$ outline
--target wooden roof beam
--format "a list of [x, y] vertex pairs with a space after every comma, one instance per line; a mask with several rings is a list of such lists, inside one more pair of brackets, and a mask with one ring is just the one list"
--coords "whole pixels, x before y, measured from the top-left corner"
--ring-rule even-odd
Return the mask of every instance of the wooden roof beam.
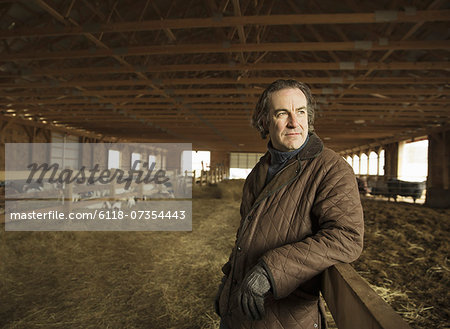
[[[408, 30], [408, 32], [399, 40], [403, 41], [408, 39], [418, 30], [422, 27], [425, 22], [423, 21], [419, 21], [421, 22], [418, 22]], [[428, 9], [435, 9], [444, 1], [442, 0], [434, 0], [428, 7]], [[379, 61], [380, 62], [384, 62], [394, 51], [392, 48], [385, 53]], [[375, 70], [367, 70], [368, 71], [362, 76], [367, 77]], [[395, 26], [391, 22], [390, 27], [391, 27]]]
[[[7, 107], [8, 111], [21, 109], [30, 107], [39, 108], [45, 111], [78, 111], [78, 112], [95, 110], [99, 113], [113, 112], [119, 109], [139, 110], [148, 111], [156, 114], [159, 111], [171, 113], [179, 109], [181, 105], [186, 105], [187, 103], [177, 105], [169, 104], [116, 104], [112, 106], [109, 104], [50, 104], [30, 102], [18, 102], [13, 105]], [[413, 104], [407, 105], [385, 104], [380, 110], [380, 105], [376, 104], [348, 104], [330, 103], [332, 104], [322, 105], [317, 107], [318, 112], [341, 109], [349, 112], [356, 111], [375, 112], [382, 113], [387, 111], [402, 112], [409, 112], [415, 115], [425, 114], [438, 115], [444, 115], [448, 114], [449, 110], [448, 104], [443, 105], [417, 105]], [[230, 103], [224, 104], [201, 104], [190, 104], [190, 109], [211, 111], [216, 110], [222, 110], [223, 114], [230, 113], [236, 113], [242, 110], [254, 110], [255, 103], [243, 104], [234, 104]], [[242, 115], [247, 115], [247, 112], [243, 112]]]
[[[347, 95], [368, 95], [372, 94], [397, 95], [411, 95], [415, 96], [424, 95], [450, 95], [450, 89], [422, 88], [373, 88], [368, 88], [364, 89], [353, 89], [347, 91]], [[258, 88], [223, 88], [217, 89], [213, 88], [197, 89], [193, 88], [191, 89], [176, 89], [170, 90], [171, 95], [205, 95], [208, 97], [212, 95], [226, 95], [261, 94], [262, 89]], [[133, 90], [97, 90], [91, 91], [89, 90], [77, 92], [76, 96], [114, 96], [149, 95], [161, 95], [161, 90], [143, 89]], [[56, 97], [61, 96], [61, 92], [50, 91], [46, 92], [24, 92], [0, 92], [0, 97], [33, 97], [52, 96]], [[313, 94], [323, 96], [334, 95], [342, 93], [342, 88], [312, 88]]]
[[[329, 24], [364, 24], [394, 22], [401, 23], [412, 23], [432, 21], [450, 21], [450, 10], [427, 10], [414, 12], [398, 11], [379, 11], [368, 13], [313, 14], [287, 15], [280, 15], [227, 17], [195, 18], [173, 19], [146, 21], [124, 22], [105, 24], [87, 24], [83, 26], [68, 26], [62, 29], [58, 28], [35, 28], [31, 29], [27, 28], [17, 29], [9, 31], [0, 31], [0, 38], [15, 38], [72, 35], [81, 35], [87, 33], [110, 33], [172, 29], [203, 28], [216, 28], [252, 25], [292, 25]], [[59, 14], [51, 7], [51, 15]], [[37, 0], [41, 5], [44, 0]], [[46, 3], [44, 6], [50, 7]]]
[[[422, 117], [414, 118], [406, 116], [390, 116], [386, 115], [382, 117], [376, 116], [369, 116], [365, 117], [366, 123], [356, 126], [353, 122], [360, 120], [362, 114], [357, 113], [353, 114], [340, 113], [340, 119], [330, 119], [326, 121], [322, 120], [315, 125], [321, 129], [325, 127], [332, 128], [338, 123], [344, 126], [349, 120], [352, 128], [357, 127], [363, 129], [370, 128], [377, 129], [381, 132], [386, 132], [386, 122], [389, 121], [391, 125], [397, 126], [399, 130], [406, 126], [422, 127], [428, 125], [442, 124], [440, 125], [450, 124], [450, 121], [444, 118]], [[56, 115], [48, 114], [41, 118], [44, 121], [51, 122], [55, 121], [63, 123], [72, 123], [77, 122], [90, 125], [92, 127], [99, 127], [95, 129], [100, 131], [106, 126], [98, 121], [108, 120], [108, 122], [115, 122], [114, 127], [119, 127], [123, 124], [135, 124], [133, 119], [123, 120], [117, 117], [110, 118], [106, 116], [94, 115], [87, 115], [83, 118], [66, 116], [62, 117]], [[223, 133], [229, 133], [230, 130], [242, 130], [242, 127], [250, 127], [248, 117], [246, 116], [222, 116], [206, 115], [209, 121], [222, 128]], [[177, 134], [182, 127], [192, 127], [192, 124], [186, 124], [186, 119], [170, 116], [153, 116], [149, 115], [144, 117], [163, 126], [171, 126]], [[195, 131], [189, 133], [195, 135], [197, 130], [202, 130], [217, 138], [219, 137], [207, 127], [203, 126], [195, 126]], [[144, 126], [134, 126], [134, 129], [152, 129]], [[236, 125], [236, 120], [245, 123]], [[229, 138], [226, 142], [233, 143]], [[228, 125], [223, 123], [228, 122]]]
[[[314, 25], [306, 25], [307, 28], [314, 36], [319, 42], [325, 42], [325, 41], [319, 33], [313, 26]], [[288, 3], [289, 5], [294, 11], [295, 12], [299, 13], [303, 11], [296, 5], [294, 1], [290, 0], [288, 0]], [[330, 56], [335, 62], [339, 62], [340, 61], [337, 55], [332, 51], [327, 51]], [[328, 71], [328, 75], [330, 75]]]
[[[103, 135], [97, 132], [79, 128], [50, 123], [43, 123], [40, 121], [31, 120], [22, 116], [14, 115], [8, 115], [0, 114], [0, 121], [7, 121], [14, 120], [13, 124], [14, 123], [18, 123], [17, 124], [48, 129], [58, 132], [64, 132], [68, 133], [72, 135], [90, 137], [94, 138], [98, 138]], [[117, 142], [117, 137], [110, 136], [105, 139], [112, 142]]]
[[[146, 0], [144, 7], [140, 12], [139, 19], [138, 17], [138, 22], [142, 22], [144, 16], [147, 10], [151, 0]], [[136, 36], [136, 32], [138, 31], [134, 31], [131, 36], [130, 39], [130, 41], [137, 43]], [[116, 3], [118, 3], [117, 1]]]
[[425, 62], [392, 62], [388, 63], [370, 62], [367, 63], [342, 61], [338, 63], [304, 62], [285, 62], [271, 63], [237, 64], [222, 63], [214, 64], [185, 64], [155, 65], [128, 67], [102, 66], [98, 67], [94, 66], [89, 67], [69, 68], [50, 68], [52, 69], [30, 67], [9, 73], [5, 72], [0, 73], [0, 78], [13, 78], [52, 75], [75, 75], [79, 74], [84, 75], [96, 75], [126, 73], [134, 73], [137, 69], [141, 72], [175, 72], [200, 71], [204, 72], [211, 71], [240, 71], [244, 70], [255, 71], [289, 71], [294, 74], [300, 71], [331, 70], [343, 71], [368, 70], [406, 70], [410, 71], [415, 70], [450, 70], [450, 63], [447, 61]]
[[[38, 5], [48, 12], [59, 21], [66, 25], [68, 24], [68, 20], [73, 26], [80, 26], [77, 22], [70, 18], [66, 19], [43, 0], [35, 0]], [[84, 35], [95, 44], [104, 50], [111, 51], [109, 47], [99, 39], [89, 32], [85, 32]], [[157, 129], [163, 132], [178, 138], [183, 138], [166, 129], [158, 126], [150, 122], [145, 122], [140, 118], [134, 117], [135, 120], [142, 124], [149, 125], [153, 128]], [[119, 55], [114, 53], [110, 56], [118, 61], [118, 62], [127, 67], [134, 68], [128, 62]], [[139, 77], [144, 80], [149, 80], [142, 72], [133, 72]], [[127, 117], [129, 115], [125, 112], [121, 112], [119, 115]], [[159, 89], [153, 85], [149, 81], [149, 85], [155, 89]]]
[[[239, 40], [241, 44], [245, 44], [246, 42], [246, 36], [243, 25], [237, 25], [236, 27], [238, 32]], [[241, 13], [240, 5], [239, 0], [232, 0], [233, 4], [234, 15], [238, 17], [242, 16]], [[242, 50], [239, 54], [240, 61], [242, 64], [246, 64], [246, 60], [243, 53]]]
[[[341, 116], [355, 116], [366, 121], [368, 124], [370, 119], [402, 118], [415, 121], [427, 120], [438, 121], [450, 121], [445, 110], [438, 113], [432, 112], [400, 111], [392, 109], [383, 111], [367, 110], [363, 109], [355, 110], [347, 110], [346, 109], [322, 109], [318, 114], [320, 118], [318, 121], [323, 122], [340, 120]], [[113, 110], [108, 109], [93, 111], [93, 109], [81, 109], [75, 108], [70, 110], [66, 109], [63, 111], [57, 108], [50, 108], [44, 113], [43, 108], [34, 106], [22, 107], [17, 106], [15, 108], [17, 114], [21, 113], [26, 116], [31, 116], [33, 115], [42, 117], [50, 115], [60, 116], [60, 118], [71, 117], [83, 120], [87, 117], [95, 117], [124, 119], [114, 115], [115, 113], [126, 110], [122, 107]], [[138, 114], [147, 118], [172, 118], [186, 123], [185, 116], [180, 116], [176, 110], [164, 110], [134, 109], [129, 112], [134, 115]], [[212, 109], [206, 109], [204, 108], [197, 111], [206, 117], [244, 119], [250, 116], [240, 108], [233, 111], [225, 109], [219, 112]], [[126, 119], [134, 121], [133, 115]], [[104, 121], [96, 122], [100, 125], [104, 124]], [[12, 115], [13, 113], [7, 113]]]
[[[450, 77], [426, 77], [422, 78], [406, 77], [395, 77], [391, 78], [385, 77], [364, 78], [330, 77], [317, 77], [293, 77], [289, 77], [310, 84], [341, 85], [343, 84], [368, 85], [415, 85], [440, 84], [444, 85], [450, 83]], [[0, 89], [19, 89], [24, 88], [28, 89], [41, 88], [50, 88], [54, 89], [80, 86], [85, 87], [90, 87], [133, 86], [149, 86], [148, 81], [136, 80], [74, 80], [65, 82], [47, 82], [7, 83], [0, 83]], [[160, 83], [165, 86], [184, 85], [203, 85], [228, 84], [232, 85], [247, 84], [269, 84], [280, 77], [274, 76], [272, 77], [256, 77], [242, 78], [237, 81], [233, 78], [212, 78], [206, 79], [184, 78], [176, 78], [160, 79]]]
[[[88, 104], [68, 105], [48, 104], [44, 106], [33, 103], [28, 103], [24, 104], [15, 104], [9, 107], [8, 110], [14, 110], [18, 111], [24, 109], [39, 109], [43, 111], [77, 111], [78, 115], [85, 111], [107, 114], [115, 113], [119, 110], [130, 110], [130, 113], [140, 113], [165, 114], [171, 115], [175, 114], [179, 115], [178, 110], [182, 104], [178, 105], [166, 104], [127, 104], [125, 105], [117, 104], [111, 107], [106, 104]], [[384, 105], [381, 110], [379, 105], [361, 105], [339, 104], [331, 104], [318, 107], [317, 109], [318, 113], [337, 110], [343, 110], [349, 113], [353, 112], [376, 113], [382, 114], [388, 112], [403, 113], [407, 113], [419, 116], [423, 114], [432, 115], [446, 115], [449, 111], [448, 107], [432, 105], [426, 105], [418, 106], [412, 105], [408, 106], [398, 105]], [[190, 104], [190, 109], [201, 110], [207, 110], [207, 113], [216, 113], [220, 115], [229, 113], [243, 115], [249, 115], [246, 111], [242, 112], [242, 110], [252, 110], [255, 104]], [[222, 110], [219, 114], [216, 110]]]
[[343, 51], [380, 50], [439, 50], [437, 49], [446, 50], [450, 49], [450, 41], [444, 40], [408, 41], [391, 41], [386, 44], [379, 44], [378, 42], [366, 41], [344, 42], [308, 42], [300, 43], [290, 42], [249, 44], [188, 44], [166, 45], [149, 46], [121, 48], [105, 49], [98, 39], [91, 39], [100, 47], [93, 49], [46, 52], [23, 52], [0, 55], [0, 61], [47, 60], [65, 60], [71, 58], [124, 57], [126, 56], [190, 54], [213, 53], [256, 52], [261, 52], [270, 51], [274, 52], [297, 51]]
[[[177, 40], [176, 37], [170, 28], [164, 28], [163, 30], [170, 42], [174, 42]], [[152, 6], [155, 11], [160, 18], [161, 21], [165, 20], [164, 19], [162, 14], [157, 5], [155, 1], [152, 1]], [[173, 7], [173, 0], [171, 4]]]
[[[48, 98], [33, 98], [21, 97], [20, 100], [11, 99], [0, 101], [0, 105], [7, 106], [11, 104], [19, 105], [32, 104], [118, 104], [126, 102], [128, 104], [136, 103], [157, 104], [172, 104], [172, 101], [162, 97], [154, 98], [148, 98], [134, 99], [117, 97], [97, 99], [86, 99], [70, 97], [62, 99]], [[357, 104], [413, 104], [417, 105], [422, 104], [449, 104], [450, 99], [446, 98], [439, 99], [419, 97], [397, 98], [380, 99], [372, 98], [359, 98], [351, 97], [343, 98], [325, 97], [319, 96], [317, 99], [319, 106], [327, 106], [321, 104], [349, 104], [347, 103]], [[179, 101], [183, 104], [192, 104], [215, 103], [219, 102], [225, 104], [232, 104], [247, 103], [256, 104], [258, 97], [180, 97]]]

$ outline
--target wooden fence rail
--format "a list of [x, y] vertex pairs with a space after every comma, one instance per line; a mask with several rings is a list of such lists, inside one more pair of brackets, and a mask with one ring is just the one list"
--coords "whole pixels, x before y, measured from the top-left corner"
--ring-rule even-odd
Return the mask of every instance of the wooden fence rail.
[[213, 184], [217, 183], [221, 181], [226, 178], [226, 175], [227, 169], [222, 166], [218, 166], [220, 167], [210, 168], [210, 170], [201, 170], [200, 175], [201, 176], [196, 177], [196, 171], [188, 172], [186, 170], [185, 174], [188, 175], [192, 173], [192, 178], [193, 184], [194, 186], [197, 182], [201, 186], [209, 184], [207, 183]]
[[385, 302], [349, 264], [338, 264], [326, 270], [322, 277], [322, 293], [327, 304], [339, 329], [411, 329], [411, 327]]

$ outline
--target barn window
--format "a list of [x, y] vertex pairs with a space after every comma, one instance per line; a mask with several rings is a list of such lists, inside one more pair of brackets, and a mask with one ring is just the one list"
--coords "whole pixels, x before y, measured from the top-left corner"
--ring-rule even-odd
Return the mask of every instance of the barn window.
[[359, 174], [360, 170], [358, 169], [360, 168], [359, 164], [360, 160], [358, 155], [354, 155], [353, 158], [353, 169], [355, 174]]
[[[131, 156], [131, 168], [133, 168], [133, 163], [134, 165], [135, 161], [140, 161], [141, 159], [141, 154], [137, 153], [132, 153]], [[141, 163], [137, 163], [135, 169], [139, 170], [141, 167]]]
[[[211, 153], [208, 151], [183, 151], [181, 158], [182, 163], [181, 167], [183, 172], [187, 170], [187, 171], [192, 172], [190, 171], [195, 171], [195, 177], [199, 177], [201, 173], [201, 170], [210, 170], [210, 157]], [[191, 161], [191, 164], [188, 162]], [[192, 173], [187, 173], [190, 174]]]
[[120, 168], [120, 151], [116, 150], [109, 150], [108, 153], [108, 169], [116, 169]]
[[377, 175], [378, 167], [378, 154], [372, 151], [369, 155], [369, 163], [368, 174], [371, 175]]
[[153, 163], [155, 163], [154, 171], [156, 168], [156, 159], [155, 155], [149, 155], [148, 160], [148, 168], [150, 169]]
[[79, 137], [75, 136], [70, 136], [65, 134], [52, 132], [51, 139], [51, 163], [57, 163], [60, 168], [64, 168], [79, 169], [79, 160], [80, 150]]
[[427, 179], [428, 163], [428, 140], [419, 140], [421, 141], [400, 143], [399, 148], [399, 179], [407, 181], [424, 181]]
[[181, 157], [181, 168], [183, 175], [187, 170], [187, 173], [190, 177], [192, 173], [192, 160], [193, 152], [190, 150], [186, 150], [182, 152]]
[[230, 152], [230, 178], [233, 179], [246, 178], [252, 169], [264, 154], [262, 153], [244, 153]]
[[351, 156], [347, 156], [346, 160], [351, 167], [352, 165], [352, 157]]

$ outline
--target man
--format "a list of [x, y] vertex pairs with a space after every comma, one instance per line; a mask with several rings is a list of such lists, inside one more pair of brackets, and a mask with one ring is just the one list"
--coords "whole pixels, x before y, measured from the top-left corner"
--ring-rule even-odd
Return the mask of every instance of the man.
[[277, 80], [264, 91], [255, 108], [252, 122], [264, 138], [269, 135], [268, 151], [260, 160], [249, 175], [244, 185], [241, 207], [241, 223], [236, 236], [236, 243], [229, 260], [222, 268], [224, 275], [216, 300], [216, 311], [221, 317], [221, 328], [325, 328], [323, 309], [319, 299], [321, 273], [327, 268], [337, 263], [354, 261], [361, 254], [363, 242], [363, 213], [355, 177], [351, 168], [343, 158], [324, 146], [318, 136], [313, 132], [314, 102], [310, 89], [304, 84], [293, 80]]

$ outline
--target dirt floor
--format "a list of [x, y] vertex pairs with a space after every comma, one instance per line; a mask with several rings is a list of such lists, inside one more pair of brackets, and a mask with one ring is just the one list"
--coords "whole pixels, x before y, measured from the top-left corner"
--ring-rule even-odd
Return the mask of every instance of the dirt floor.
[[364, 199], [363, 204], [365, 216], [365, 248], [363, 254], [352, 266], [371, 284], [375, 291], [387, 301], [414, 328], [450, 328], [449, 290], [450, 282], [450, 245], [449, 241], [450, 223], [450, 210], [441, 210], [428, 208], [422, 205], [389, 202], [371, 199]]
[[[239, 198], [242, 182], [224, 182], [218, 186], [194, 190], [192, 232], [5, 232], [3, 226], [0, 232], [0, 328], [218, 328], [218, 319], [213, 310], [214, 295], [221, 277], [220, 267], [226, 261], [233, 244], [239, 219]], [[366, 227], [365, 249], [363, 255], [354, 265], [360, 274], [415, 328], [449, 328], [449, 242], [448, 238], [450, 210], [434, 210], [418, 205], [372, 200], [364, 200]]]

